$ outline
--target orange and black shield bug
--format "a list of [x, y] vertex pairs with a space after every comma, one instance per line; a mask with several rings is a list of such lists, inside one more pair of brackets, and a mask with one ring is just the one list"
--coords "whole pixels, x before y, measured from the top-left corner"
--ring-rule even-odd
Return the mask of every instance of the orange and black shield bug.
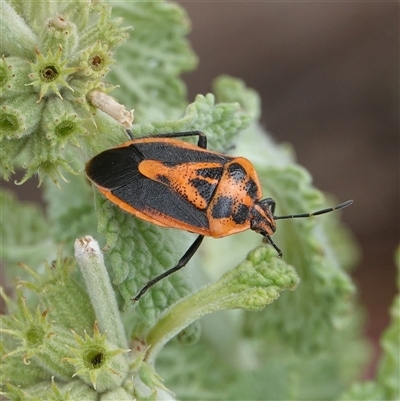
[[[234, 157], [224, 154], [207, 150], [207, 138], [204, 133], [197, 131], [163, 134], [134, 139], [132, 133], [128, 130], [131, 140], [115, 148], [104, 151], [91, 159], [86, 166], [86, 175], [108, 199], [122, 209], [142, 219], [160, 226], [176, 228], [199, 234], [197, 238], [179, 261], [177, 265], [149, 281], [134, 298], [136, 302], [149, 288], [160, 280], [185, 266], [197, 250], [205, 236], [219, 238], [250, 229], [260, 233], [276, 250], [281, 257], [282, 253], [270, 237], [276, 231], [276, 220], [281, 219], [308, 217], [326, 213], [352, 205], [352, 199], [333, 207], [310, 213], [282, 216], [275, 216], [275, 201], [270, 198], [262, 199], [261, 185], [256, 172], [250, 161], [242, 157]], [[176, 139], [190, 136], [198, 136], [198, 146]]]

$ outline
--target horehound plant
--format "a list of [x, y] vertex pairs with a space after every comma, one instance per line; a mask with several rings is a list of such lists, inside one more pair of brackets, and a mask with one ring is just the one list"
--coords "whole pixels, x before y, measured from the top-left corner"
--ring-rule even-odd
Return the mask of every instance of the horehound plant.
[[1, 253], [7, 290], [0, 291], [8, 312], [1, 319], [1, 377], [3, 397], [12, 400], [73, 400], [240, 399], [338, 399], [343, 391], [342, 399], [398, 399], [399, 307], [393, 309], [393, 323], [383, 338], [384, 354], [376, 381], [348, 386], [359, 375], [367, 346], [360, 333], [360, 313], [354, 299], [355, 290], [348, 273], [358, 257], [350, 233], [338, 221], [339, 212], [316, 219], [280, 222], [275, 239], [285, 254], [282, 260], [252, 232], [217, 240], [206, 240], [189, 267], [157, 284], [135, 305], [130, 300], [146, 281], [174, 265], [192, 239], [191, 234], [153, 226], [117, 209], [91, 188], [83, 173], [84, 163], [97, 153], [126, 140], [124, 129], [132, 124], [135, 108], [134, 136], [199, 129], [207, 133], [211, 150], [228, 151], [248, 157], [254, 164], [262, 181], [264, 194], [275, 198], [279, 214], [317, 210], [332, 202], [312, 186], [310, 175], [294, 162], [290, 147], [275, 144], [258, 125], [259, 97], [236, 78], [220, 77], [214, 82], [214, 94], [198, 95], [192, 104], [187, 105], [185, 88], [179, 74], [195, 67], [196, 59], [185, 38], [189, 28], [188, 18], [180, 7], [170, 2], [129, 2], [108, 4], [100, 1], [1, 1], [0, 117], [1, 167], [3, 178], [9, 180], [17, 168], [25, 173], [17, 185], [38, 177], [46, 203], [46, 214], [37, 206], [18, 201], [9, 191], [1, 191]]

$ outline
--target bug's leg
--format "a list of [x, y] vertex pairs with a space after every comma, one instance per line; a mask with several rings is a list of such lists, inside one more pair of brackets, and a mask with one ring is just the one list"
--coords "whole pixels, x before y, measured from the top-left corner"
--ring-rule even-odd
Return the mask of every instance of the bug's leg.
[[203, 235], [199, 235], [197, 238], [182, 257], [177, 264], [177, 265], [170, 269], [157, 276], [149, 281], [147, 283], [140, 291], [132, 300], [136, 302], [143, 296], [148, 289], [158, 282], [164, 278], [177, 271], [184, 267], [189, 261], [195, 253], [199, 247], [204, 237]]
[[270, 243], [277, 252], [278, 253], [278, 257], [281, 258], [283, 256], [282, 252], [279, 248], [274, 242], [269, 235], [265, 235], [263, 239], [263, 242], [266, 243]]
[[266, 198], [259, 202], [266, 205], [270, 210], [272, 215], [274, 216], [275, 211], [276, 203], [272, 198]]
[[198, 146], [204, 149], [207, 149], [207, 137], [203, 132], [196, 130], [194, 131], [190, 131], [174, 133], [170, 133], [164, 134], [154, 135], [154, 137], [165, 137], [169, 138], [193, 136], [198, 136]]
[[[146, 136], [142, 136], [141, 138], [177, 138], [181, 137], [198, 136], [198, 142], [197, 144], [200, 148], [207, 149], [207, 136], [203, 132], [196, 130], [192, 131], [179, 132], [169, 133], [164, 133]], [[134, 139], [131, 131], [129, 131], [128, 136], [132, 135], [131, 139]]]
[[194, 131], [175, 132], [171, 133], [163, 133], [149, 136], [151, 137], [158, 138], [175, 138], [193, 136], [198, 136], [198, 146], [203, 148], [207, 148], [207, 136], [203, 132], [196, 130], [192, 130]]
[[134, 140], [134, 137], [132, 131], [130, 129], [126, 129], [126, 132], [130, 139], [133, 140]]

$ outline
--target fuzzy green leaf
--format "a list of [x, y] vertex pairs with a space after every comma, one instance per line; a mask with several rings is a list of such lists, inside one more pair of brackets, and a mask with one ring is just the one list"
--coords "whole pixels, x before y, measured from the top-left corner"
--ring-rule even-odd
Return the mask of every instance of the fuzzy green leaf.
[[400, 296], [397, 296], [391, 309], [391, 324], [382, 336], [381, 344], [384, 352], [383, 357], [380, 363], [378, 373], [378, 381], [383, 387], [387, 399], [395, 400], [400, 398], [400, 383], [398, 375], [400, 371]]
[[[199, 343], [189, 348], [183, 348], [173, 341], [165, 346], [157, 359], [157, 367], [167, 386], [174, 391], [180, 400], [207, 399], [230, 400], [317, 400], [334, 399], [360, 374], [360, 356], [365, 356], [367, 349], [354, 327], [350, 327], [338, 336], [321, 352], [308, 355], [298, 354], [279, 338], [279, 333], [269, 334], [251, 338], [245, 337], [246, 327], [242, 327], [244, 311], [228, 311], [206, 316], [201, 319], [203, 335]], [[280, 300], [288, 292], [283, 292], [280, 298], [260, 312], [253, 313], [258, 317]], [[347, 398], [346, 400], [355, 400], [358, 398]]]
[[[66, 174], [66, 178], [69, 182], [60, 182], [59, 186], [55, 186], [50, 180], [46, 180], [43, 186], [44, 190], [44, 198], [47, 203], [47, 213], [51, 229], [51, 233], [54, 239], [58, 243], [64, 243], [71, 255], [73, 246], [75, 239], [87, 235], [91, 235], [95, 236], [97, 232], [97, 222], [93, 210], [93, 197], [90, 185], [83, 174], [78, 175], [70, 174]], [[82, 165], [78, 169], [83, 170]]]
[[[398, 294], [395, 298], [390, 310], [391, 322], [389, 326], [383, 334], [380, 341], [383, 352], [379, 362], [376, 380], [362, 383], [356, 383], [346, 392], [340, 398], [341, 401], [345, 401], [351, 399], [363, 401], [370, 401], [391, 400], [395, 401], [400, 399], [400, 295]], [[400, 291], [400, 246], [396, 252], [395, 257], [398, 271], [397, 280], [398, 291]]]
[[[2, 1], [0, 4], [0, 13], [1, 19], [0, 32], [0, 36], [2, 39], [0, 45], [0, 54], [5, 54], [19, 56], [32, 56], [34, 47], [37, 42], [37, 38], [30, 28], [23, 19], [8, 2]], [[19, 40], [15, 40], [15, 31], [19, 31]]]
[[223, 75], [214, 80], [213, 85], [213, 90], [216, 96], [218, 102], [238, 102], [243, 110], [251, 114], [254, 121], [257, 121], [261, 113], [261, 101], [259, 95], [255, 90], [248, 88], [242, 80], [225, 75]]
[[120, 88], [115, 91], [115, 95], [126, 104], [128, 108], [134, 108], [137, 121], [152, 121], [170, 118], [178, 118], [182, 113], [186, 105], [186, 89], [179, 76], [182, 72], [194, 69], [196, 62], [196, 57], [192, 51], [185, 36], [189, 30], [189, 21], [184, 10], [175, 4], [162, 1], [152, 2], [130, 2], [119, 2], [114, 5], [113, 13], [124, 18], [133, 27], [126, 47], [116, 52], [119, 68], [113, 70], [109, 77], [114, 84], [119, 84]]
[[195, 293], [178, 302], [165, 312], [147, 336], [147, 343], [151, 345], [148, 360], [153, 360], [163, 345], [188, 325], [202, 316], [212, 312], [230, 309], [242, 309], [254, 311], [262, 309], [279, 297], [280, 292], [287, 289], [294, 289], [298, 283], [298, 279], [292, 267], [287, 265], [277, 257], [271, 248], [261, 247], [250, 253], [245, 261], [234, 269], [224, 274], [219, 281], [201, 289]]
[[49, 228], [42, 212], [37, 205], [18, 201], [15, 196], [6, 190], [0, 191], [0, 231], [1, 237], [0, 256], [8, 269], [6, 273], [14, 277], [23, 275], [22, 269], [15, 269], [16, 264], [22, 262], [36, 267], [41, 264], [43, 260], [55, 254], [54, 243], [50, 236]]
[[132, 133], [137, 137], [160, 133], [177, 132], [196, 130], [202, 131], [207, 135], [208, 141], [208, 148], [217, 151], [224, 151], [231, 146], [233, 140], [241, 130], [245, 129], [250, 123], [252, 119], [252, 113], [243, 110], [238, 103], [216, 103], [214, 95], [208, 93], [206, 96], [198, 95], [193, 103], [187, 106], [185, 116], [178, 120], [169, 120], [132, 126]]

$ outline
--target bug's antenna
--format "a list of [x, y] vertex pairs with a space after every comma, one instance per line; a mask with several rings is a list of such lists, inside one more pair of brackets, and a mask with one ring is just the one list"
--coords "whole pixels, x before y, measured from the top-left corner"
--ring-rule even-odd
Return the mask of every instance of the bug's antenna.
[[347, 201], [342, 203], [334, 207], [324, 209], [311, 213], [307, 213], [291, 215], [279, 216], [274, 216], [275, 221], [276, 220], [281, 219], [300, 218], [304, 218], [323, 214], [331, 212], [337, 210], [342, 209], [351, 205], [354, 201], [355, 200], [349, 200]]

